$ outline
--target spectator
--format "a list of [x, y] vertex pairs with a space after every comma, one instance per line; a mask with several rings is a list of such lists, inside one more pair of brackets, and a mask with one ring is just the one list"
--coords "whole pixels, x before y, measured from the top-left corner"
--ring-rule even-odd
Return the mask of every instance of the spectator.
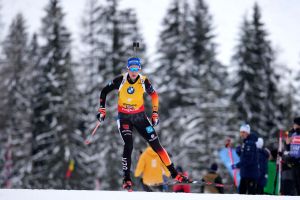
[[135, 177], [138, 177], [142, 175], [142, 184], [144, 191], [150, 192], [154, 191], [151, 189], [157, 189], [160, 191], [164, 190], [163, 189], [163, 177], [164, 173], [168, 178], [170, 176], [170, 172], [162, 162], [160, 158], [156, 152], [149, 146], [148, 146], [141, 155], [138, 161], [137, 166], [135, 172]]
[[[272, 149], [270, 153], [270, 160], [268, 162], [268, 176], [267, 183], [264, 189], [264, 193], [266, 194], [273, 195], [275, 190], [275, 194], [278, 195], [278, 189], [277, 191], [278, 185], [276, 179], [275, 181], [276, 175], [276, 162], [278, 150], [276, 147], [276, 149]], [[276, 187], [276, 189], [273, 188]]]
[[256, 145], [257, 139], [257, 137], [255, 133], [250, 133], [250, 126], [247, 124], [245, 124], [240, 127], [240, 136], [243, 140], [243, 144], [241, 148], [240, 162], [232, 165], [232, 169], [239, 168], [240, 170], [240, 174], [241, 178], [239, 188], [239, 193], [242, 194], [256, 194], [256, 190], [259, 171], [258, 166], [258, 153]]
[[[294, 184], [293, 172], [291, 163], [289, 163], [287, 157], [282, 155], [279, 153], [280, 155], [277, 156], [282, 156], [282, 166], [281, 177], [281, 181], [280, 194], [283, 195], [290, 195], [288, 196], [296, 195], [295, 182]], [[285, 136], [285, 142], [284, 149], [283, 151], [288, 153], [290, 149], [289, 149], [290, 147], [288, 133]], [[277, 149], [276, 152], [276, 157], [277, 155], [278, 151]]]
[[[217, 183], [222, 184], [222, 180], [221, 176], [217, 173], [218, 167], [219, 166], [215, 163], [213, 163], [210, 167], [210, 168], [207, 174], [203, 177], [203, 181], [211, 183]], [[224, 188], [222, 187], [218, 187], [210, 185], [202, 185], [201, 188], [201, 192], [204, 193], [224, 193]]]
[[263, 138], [258, 138], [258, 140], [256, 143], [256, 145], [258, 149], [258, 155], [259, 171], [259, 175], [257, 185], [257, 189], [256, 194], [264, 194], [264, 187], [265, 187], [267, 183], [268, 173], [268, 162], [270, 155], [270, 151], [265, 148], [263, 148], [264, 142]]
[[292, 171], [292, 175], [294, 179], [295, 187], [296, 191], [296, 195], [299, 196], [300, 194], [300, 117], [298, 117], [294, 119], [294, 121], [293, 128], [289, 131], [289, 135], [287, 140], [286, 141], [289, 151], [285, 157], [284, 155], [284, 160], [286, 160], [287, 164], [291, 166]]

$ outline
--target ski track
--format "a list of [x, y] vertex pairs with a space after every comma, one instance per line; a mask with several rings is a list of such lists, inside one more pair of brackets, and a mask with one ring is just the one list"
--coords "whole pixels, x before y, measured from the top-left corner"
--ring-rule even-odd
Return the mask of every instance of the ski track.
[[189, 193], [165, 193], [155, 192], [149, 193], [143, 192], [109, 191], [103, 191], [71, 190], [44, 190], [10, 189], [0, 189], [0, 200], [296, 200], [300, 200], [299, 196], [282, 196], [260, 195], [250, 195], [228, 194], [211, 194]]

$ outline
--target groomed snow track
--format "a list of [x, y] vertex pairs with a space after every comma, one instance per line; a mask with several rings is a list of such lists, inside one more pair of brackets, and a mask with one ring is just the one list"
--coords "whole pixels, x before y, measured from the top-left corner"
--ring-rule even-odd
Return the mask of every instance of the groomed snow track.
[[110, 191], [97, 191], [75, 190], [37, 190], [15, 189], [0, 189], [0, 200], [295, 200], [299, 200], [300, 198], [299, 196], [281, 196], [259, 195], [249, 195], [227, 194], [211, 194], [189, 193], [163, 193], [155, 192], [151, 193], [141, 192]]

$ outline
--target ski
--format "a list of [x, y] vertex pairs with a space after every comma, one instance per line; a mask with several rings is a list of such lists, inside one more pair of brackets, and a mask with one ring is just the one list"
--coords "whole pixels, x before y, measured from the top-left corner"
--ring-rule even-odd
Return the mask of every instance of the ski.
[[148, 186], [159, 186], [164, 185], [168, 186], [179, 185], [205, 185], [217, 187], [230, 188], [234, 187], [234, 184], [223, 184], [219, 183], [209, 182], [202, 180], [195, 180], [187, 182], [184, 183], [176, 181], [170, 181], [159, 184], [153, 184]]
[[125, 191], [129, 192], [133, 192], [133, 191], [132, 187], [128, 188], [124, 188]]

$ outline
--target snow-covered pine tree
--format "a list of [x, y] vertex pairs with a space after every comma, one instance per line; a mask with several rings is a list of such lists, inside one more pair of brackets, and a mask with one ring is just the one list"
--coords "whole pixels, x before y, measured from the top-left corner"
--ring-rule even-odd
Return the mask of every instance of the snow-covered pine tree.
[[65, 173], [69, 164], [69, 160], [72, 154], [70, 142], [70, 134], [74, 134], [76, 123], [76, 110], [74, 105], [77, 99], [74, 95], [75, 91], [73, 80], [71, 56], [70, 52], [71, 44], [70, 34], [64, 24], [64, 14], [58, 0], [50, 0], [45, 9], [46, 13], [42, 20], [41, 38], [42, 40], [41, 53], [42, 59], [36, 71], [37, 75], [34, 82], [33, 111], [34, 116], [32, 125], [33, 133], [33, 154], [32, 161], [33, 161], [31, 174], [30, 187], [35, 188], [55, 188], [60, 189], [68, 187], [65, 178]]
[[[132, 46], [132, 42], [137, 41], [141, 42], [141, 47], [139, 51], [139, 55], [144, 63], [145, 57], [145, 46], [141, 35], [138, 28], [136, 13], [131, 9], [123, 10], [119, 9], [119, 0], [108, 0], [107, 10], [106, 14], [108, 21], [108, 32], [106, 32], [106, 37], [109, 37], [108, 44], [108, 48], [106, 52], [106, 56], [102, 62], [106, 63], [106, 69], [103, 74], [105, 80], [110, 80], [121, 73], [125, 69], [127, 60], [129, 57], [133, 56]], [[116, 189], [120, 188], [121, 180], [122, 176], [121, 158], [123, 150], [123, 145], [117, 130], [116, 121], [116, 90], [114, 94], [110, 95], [110, 99], [107, 103], [107, 107], [111, 117], [106, 119], [114, 122], [112, 126], [108, 127], [105, 131], [106, 133], [102, 139], [109, 156], [104, 156], [101, 160], [107, 159], [106, 168], [108, 171], [104, 174], [104, 180], [106, 180], [110, 188]], [[139, 137], [135, 137], [135, 139], [140, 139]], [[115, 181], [119, 179], [119, 183]]]
[[6, 162], [10, 162], [9, 166], [4, 167], [5, 172], [4, 173], [7, 179], [6, 182], [6, 187], [18, 188], [22, 188], [22, 181], [27, 167], [30, 160], [29, 157], [31, 154], [31, 145], [30, 140], [31, 136], [30, 121], [31, 110], [30, 109], [30, 97], [28, 93], [30, 86], [30, 81], [28, 78], [29, 59], [28, 54], [28, 34], [26, 28], [26, 23], [22, 14], [17, 14], [10, 25], [8, 34], [5, 39], [3, 44], [4, 60], [2, 77], [2, 81], [6, 90], [3, 100], [4, 107], [2, 111], [5, 115], [5, 125], [4, 132], [2, 132], [6, 139], [6, 143], [3, 149], [5, 152], [7, 160], [3, 161], [6, 166]]
[[[4, 146], [6, 142], [6, 138], [4, 133], [6, 117], [4, 112], [0, 112], [0, 146]], [[2, 171], [4, 166], [4, 156], [5, 152], [4, 148], [0, 148], [0, 186], [2, 186], [4, 181], [3, 176], [1, 175], [3, 175]], [[2, 49], [2, 45], [0, 45], [0, 79], [3, 80], [4, 66], [4, 62]], [[5, 92], [7, 91], [5, 86], [3, 83], [3, 81], [1, 81], [0, 86], [0, 98], [3, 99], [4, 99], [6, 95]], [[3, 30], [2, 19], [2, 3], [0, 0], [0, 26], [1, 30]], [[0, 101], [0, 109], [3, 110], [4, 110], [5, 106], [4, 101]], [[0, 40], [2, 44], [2, 32], [0, 32]]]
[[[0, 35], [0, 39], [1, 43], [3, 38], [1, 37], [3, 37], [2, 33], [3, 34], [2, 30], [3, 31], [4, 24], [2, 12], [2, 7], [3, 9], [2, 5], [2, 3], [3, 5], [2, 0], [0, 0], [0, 29], [1, 27]], [[2, 53], [1, 50], [0, 52]]]
[[[88, 0], [86, 3], [82, 19], [82, 28], [80, 33], [81, 37], [80, 54], [80, 63], [78, 66], [78, 73], [83, 75], [77, 79], [80, 90], [81, 108], [80, 117], [80, 128], [83, 138], [87, 138], [94, 128], [96, 123], [96, 119], [95, 115], [99, 104], [99, 86], [104, 84], [103, 77], [99, 74], [99, 70], [103, 68], [103, 63], [100, 63], [101, 58], [105, 57], [106, 42], [104, 37], [99, 37], [99, 35], [103, 30], [101, 26], [101, 13], [104, 9], [103, 5], [99, 4], [98, 0]], [[100, 158], [98, 153], [103, 145], [99, 144], [95, 145], [91, 145], [81, 148], [77, 148], [78, 155], [82, 155], [77, 159], [77, 164], [81, 166], [85, 166], [81, 173], [85, 173], [87, 175], [82, 179], [85, 181], [84, 186], [94, 190], [95, 186], [95, 181], [99, 178], [97, 175], [97, 170], [105, 168], [105, 162], [99, 162]], [[98, 136], [99, 132], [95, 135]]]
[[[106, 63], [106, 75], [104, 72], [104, 80], [109, 80], [118, 75], [126, 69], [127, 59], [133, 56], [132, 45], [134, 41], [140, 42], [139, 56], [141, 57], [143, 64], [145, 64], [145, 44], [139, 31], [137, 17], [133, 9], [129, 9], [123, 10], [119, 8], [119, 0], [108, 0], [107, 14], [108, 24], [108, 31], [109, 41], [105, 59], [102, 60]], [[112, 126], [107, 127], [104, 137], [102, 139], [103, 144], [106, 144], [107, 155], [100, 160], [107, 159], [106, 168], [106, 172], [103, 178], [109, 184], [109, 188], [116, 189], [120, 188], [122, 177], [122, 170], [121, 160], [123, 149], [122, 139], [118, 133], [116, 123], [117, 115], [116, 90], [109, 96], [110, 100], [107, 101], [107, 107], [111, 117], [106, 119], [114, 122]], [[141, 143], [135, 142], [135, 148], [139, 148]], [[135, 137], [134, 140], [143, 140], [139, 137]], [[136, 154], [134, 150], [133, 157]], [[134, 163], [131, 168], [134, 169]], [[115, 180], [121, 180], [118, 182]]]
[[[183, 62], [188, 61], [188, 57], [183, 61], [184, 55], [180, 55], [179, 56], [180, 52], [186, 52], [180, 49], [184, 48], [182, 43], [181, 38], [183, 23], [183, 13], [181, 3], [177, 0], [173, 0], [171, 3], [163, 20], [162, 29], [159, 35], [158, 48], [158, 54], [157, 58], [159, 65], [156, 69], [156, 74], [158, 86], [158, 90], [160, 95], [160, 109], [161, 117], [168, 118], [173, 114], [170, 113], [171, 109], [178, 107], [182, 102], [182, 96], [177, 94], [180, 94], [180, 85], [177, 85], [179, 79], [184, 73]], [[183, 69], [183, 73], [181, 74], [179, 69]]]
[[[3, 133], [4, 132], [5, 124], [5, 116], [4, 112], [1, 112], [0, 115], [0, 145], [3, 147], [6, 141], [6, 138]], [[3, 182], [2, 170], [4, 165], [4, 150], [2, 147], [0, 150], [0, 186], [2, 186]], [[3, 76], [2, 75], [4, 70], [3, 67], [4, 62], [2, 54], [2, 45], [0, 45], [0, 79], [3, 80]], [[4, 91], [6, 91], [4, 84], [3, 85], [1, 81], [0, 88], [0, 98], [3, 99], [4, 99], [5, 96]], [[2, 17], [2, 3], [0, 0], [0, 24], [1, 26]], [[5, 106], [3, 101], [0, 101], [0, 109], [2, 110]], [[0, 36], [0, 40], [2, 43], [2, 36], [1, 38]], [[1, 27], [1, 31], [2, 29], [2, 25]], [[1, 36], [1, 33], [0, 35]]]
[[26, 86], [27, 86], [26, 95], [30, 97], [29, 101], [30, 107], [28, 112], [27, 113], [29, 117], [30, 115], [30, 139], [28, 139], [29, 143], [31, 147], [30, 149], [30, 153], [27, 166], [23, 166], [27, 168], [25, 168], [25, 172], [24, 177], [22, 180], [22, 188], [30, 188], [30, 184], [29, 183], [31, 175], [32, 163], [32, 130], [33, 110], [33, 100], [32, 98], [34, 94], [34, 81], [37, 75], [37, 74], [36, 70], [39, 64], [40, 58], [41, 60], [40, 53], [40, 48], [37, 40], [38, 37], [36, 33], [33, 33], [31, 40], [28, 45], [28, 59], [29, 57], [28, 63], [29, 67], [27, 67], [24, 73], [24, 75], [27, 81]]
[[69, 51], [69, 55], [65, 55], [70, 58], [66, 64], [67, 68], [66, 68], [68, 76], [66, 78], [66, 85], [67, 87], [64, 95], [65, 101], [64, 100], [65, 112], [64, 119], [66, 127], [64, 131], [68, 134], [66, 139], [63, 144], [66, 146], [64, 154], [65, 158], [68, 163], [67, 167], [69, 168], [70, 163], [74, 162], [74, 170], [70, 172], [70, 177], [67, 174], [66, 166], [62, 167], [66, 175], [65, 176], [66, 181], [65, 184], [65, 188], [72, 189], [90, 189], [94, 182], [91, 178], [91, 174], [89, 170], [86, 170], [87, 162], [82, 162], [82, 160], [86, 161], [88, 160], [80, 149], [86, 149], [87, 147], [84, 143], [80, 129], [80, 124], [82, 120], [80, 113], [81, 111], [80, 106], [81, 104], [78, 90], [73, 72], [73, 65], [71, 56]]
[[237, 46], [235, 55], [233, 57], [234, 65], [238, 67], [236, 73], [234, 83], [234, 92], [232, 98], [232, 103], [236, 104], [238, 108], [237, 118], [241, 121], [247, 121], [252, 127], [255, 130], [262, 135], [270, 138], [275, 131], [282, 127], [282, 123], [281, 119], [282, 115], [279, 103], [280, 93], [276, 84], [279, 78], [275, 70], [275, 55], [268, 37], [268, 35], [264, 25], [261, 19], [261, 14], [259, 6], [255, 3], [252, 18], [250, 21], [246, 19], [244, 21], [241, 29], [241, 33], [238, 46]]
[[[213, 26], [212, 17], [209, 11], [208, 5], [202, 0], [195, 0], [194, 7], [191, 13], [192, 25], [187, 27], [192, 34], [188, 39], [192, 41], [190, 50], [192, 55], [190, 59], [194, 62], [189, 66], [185, 66], [190, 69], [188, 74], [188, 78], [185, 79], [188, 85], [184, 95], [189, 103], [184, 109], [186, 113], [184, 118], [179, 121], [182, 126], [185, 126], [185, 130], [180, 137], [180, 141], [184, 146], [188, 160], [186, 160], [195, 177], [200, 177], [201, 171], [206, 169], [208, 165], [203, 165], [203, 163], [215, 162], [218, 157], [217, 151], [223, 146], [223, 139], [227, 133], [226, 127], [227, 123], [226, 116], [228, 112], [228, 97], [226, 93], [228, 84], [226, 67], [216, 60], [216, 45], [214, 41]], [[214, 143], [206, 142], [208, 141], [214, 141]]]
[[[38, 43], [38, 35], [35, 33], [33, 33], [29, 46], [29, 52], [30, 62], [31, 70], [35, 70], [38, 66], [39, 63], [41, 59], [40, 52], [40, 47]], [[33, 74], [32, 76], [34, 79], [35, 74]]]
[[[84, 71], [89, 71], [86, 88], [83, 93], [85, 114], [85, 130], [90, 132], [94, 127], [96, 122], [95, 115], [99, 106], [99, 91], [111, 80], [116, 76], [122, 73], [125, 68], [128, 57], [133, 56], [132, 47], [132, 42], [137, 41], [143, 44], [143, 40], [138, 28], [136, 13], [132, 9], [120, 10], [118, 6], [119, 0], [108, 0], [102, 1], [98, 6], [98, 2], [92, 0], [85, 16], [83, 30], [87, 33], [83, 38], [82, 44], [89, 55], [81, 58], [87, 62], [83, 67]], [[98, 162], [98, 167], [91, 166], [90, 170], [96, 172], [96, 177], [100, 182], [102, 188], [107, 189], [119, 189], [121, 182], [121, 165], [122, 145], [116, 124], [116, 93], [109, 95], [106, 106], [108, 115], [96, 134], [94, 143], [90, 147], [87, 153], [93, 160]], [[144, 64], [144, 59], [145, 45], [141, 45], [140, 55]]]
[[300, 90], [299, 92], [300, 84], [300, 70], [296, 71], [295, 70], [296, 75], [292, 82], [290, 86], [291, 88], [292, 94], [291, 92], [292, 100], [292, 109], [293, 117], [297, 117], [300, 116]]
[[[212, 25], [212, 19], [207, 4], [202, 0], [196, 0], [192, 6], [186, 2], [174, 0], [171, 5], [164, 20], [163, 29], [160, 36], [159, 53], [160, 65], [157, 69], [157, 80], [160, 84], [158, 89], [160, 96], [160, 100], [161, 104], [160, 108], [162, 133], [162, 141], [167, 144], [167, 148], [173, 155], [174, 162], [179, 164], [191, 170], [191, 176], [200, 177], [201, 170], [206, 169], [207, 165], [202, 164], [216, 161], [218, 147], [223, 147], [223, 139], [227, 132], [227, 122], [225, 114], [228, 114], [229, 107], [228, 94], [226, 87], [228, 84], [226, 67], [216, 60], [216, 45], [213, 41], [214, 37]], [[214, 143], [206, 142], [208, 141], [215, 141]]]
[[182, 118], [184, 117], [186, 113], [184, 109], [189, 103], [185, 100], [185, 94], [187, 87], [186, 80], [188, 76], [189, 67], [192, 63], [191, 58], [188, 51], [191, 40], [188, 40], [190, 32], [187, 28], [188, 15], [189, 9], [188, 4], [184, 1], [172, 0], [163, 19], [161, 33], [160, 31], [157, 50], [156, 66], [154, 74], [155, 76], [155, 87], [159, 94], [159, 99], [160, 105], [159, 110], [161, 123], [158, 129], [161, 140], [165, 147], [173, 156], [172, 158], [175, 163], [186, 155], [184, 149], [179, 141], [180, 135], [184, 133], [185, 127], [180, 123]]

